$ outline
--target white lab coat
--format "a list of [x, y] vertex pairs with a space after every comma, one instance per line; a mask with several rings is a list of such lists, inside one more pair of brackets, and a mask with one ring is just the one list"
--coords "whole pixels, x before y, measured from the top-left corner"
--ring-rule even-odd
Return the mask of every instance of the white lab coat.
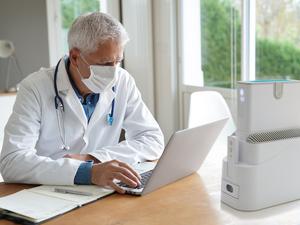
[[[15, 182], [41, 184], [69, 185], [74, 184], [74, 177], [82, 161], [62, 157], [69, 153], [90, 154], [102, 162], [117, 159], [132, 164], [141, 161], [159, 159], [164, 147], [163, 135], [157, 123], [144, 103], [132, 77], [127, 71], [121, 69], [117, 77], [116, 93], [111, 90], [101, 95], [89, 123], [88, 122], [82, 106], [70, 83], [65, 67], [64, 59], [59, 66], [57, 78], [57, 85], [59, 93], [63, 100], [65, 107], [63, 120], [66, 137], [66, 144], [70, 146], [70, 150], [61, 150], [62, 142], [60, 136], [58, 122], [54, 101], [55, 94], [53, 82], [54, 68], [43, 69], [30, 75], [21, 82], [20, 87], [12, 113], [6, 126], [0, 162], [0, 169], [5, 182]], [[106, 121], [106, 116], [111, 112], [111, 103], [115, 96], [114, 122], [111, 127]], [[119, 143], [119, 138], [122, 127], [126, 132], [126, 140]]]

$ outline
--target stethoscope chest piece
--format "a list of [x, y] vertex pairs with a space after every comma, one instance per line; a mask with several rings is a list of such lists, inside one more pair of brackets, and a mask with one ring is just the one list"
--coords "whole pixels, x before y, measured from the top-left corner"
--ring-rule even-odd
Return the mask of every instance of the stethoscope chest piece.
[[112, 126], [114, 119], [109, 113], [106, 118], [106, 121], [109, 126]]
[[[57, 81], [58, 69], [61, 61], [60, 59], [55, 68], [54, 75], [54, 85], [55, 95], [54, 100], [57, 116], [59, 131], [62, 144], [60, 148], [62, 150], [70, 150], [70, 146], [67, 145], [66, 134], [64, 122], [64, 117], [65, 109], [63, 100], [59, 94], [58, 92]], [[113, 126], [112, 125], [114, 121], [114, 115], [115, 99], [113, 99], [111, 107], [111, 111], [106, 117], [106, 121], [109, 126]], [[115, 93], [115, 86], [111, 88]]]

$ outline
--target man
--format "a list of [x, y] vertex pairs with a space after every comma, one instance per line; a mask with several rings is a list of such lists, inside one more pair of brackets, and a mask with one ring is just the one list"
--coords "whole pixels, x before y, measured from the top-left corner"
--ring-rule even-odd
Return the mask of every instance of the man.
[[[78, 17], [73, 23], [68, 35], [69, 55], [60, 60], [55, 68], [43, 69], [30, 75], [21, 82], [19, 90], [12, 114], [5, 128], [5, 135], [1, 154], [0, 169], [5, 182], [63, 185], [80, 184], [93, 184], [101, 186], [109, 186], [120, 193], [125, 193], [114, 181], [119, 180], [132, 187], [140, 185], [140, 176], [128, 165], [148, 160], [155, 160], [161, 155], [164, 145], [162, 132], [151, 114], [143, 102], [139, 92], [132, 77], [123, 69], [118, 66], [123, 58], [124, 47], [129, 39], [124, 27], [115, 19], [104, 13], [96, 12]], [[126, 132], [126, 140], [119, 143], [119, 138], [122, 127]]]

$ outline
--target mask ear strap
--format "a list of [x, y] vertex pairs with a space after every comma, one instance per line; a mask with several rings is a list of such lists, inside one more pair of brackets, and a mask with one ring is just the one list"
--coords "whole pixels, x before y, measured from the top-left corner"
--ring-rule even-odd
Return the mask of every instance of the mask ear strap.
[[[81, 80], [85, 79], [82, 75], [78, 68], [78, 66], [75, 67], [80, 76]], [[84, 62], [85, 63], [90, 67], [90, 63], [89, 65], [86, 60], [82, 55], [80, 52], [80, 55], [79, 55]]]
[[80, 55], [80, 56], [85, 63], [89, 66], [91, 65], [86, 61], [86, 60], [82, 54], [81, 52]]
[[80, 77], [81, 80], [85, 79], [82, 75], [77, 66], [76, 69], [78, 73], [79, 73]]

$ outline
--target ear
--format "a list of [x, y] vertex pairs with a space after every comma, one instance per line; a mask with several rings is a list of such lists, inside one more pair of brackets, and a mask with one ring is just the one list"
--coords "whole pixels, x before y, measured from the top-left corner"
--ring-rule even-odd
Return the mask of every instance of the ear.
[[70, 62], [73, 66], [77, 67], [78, 65], [78, 60], [80, 56], [80, 50], [77, 48], [72, 48], [69, 52], [69, 56]]

